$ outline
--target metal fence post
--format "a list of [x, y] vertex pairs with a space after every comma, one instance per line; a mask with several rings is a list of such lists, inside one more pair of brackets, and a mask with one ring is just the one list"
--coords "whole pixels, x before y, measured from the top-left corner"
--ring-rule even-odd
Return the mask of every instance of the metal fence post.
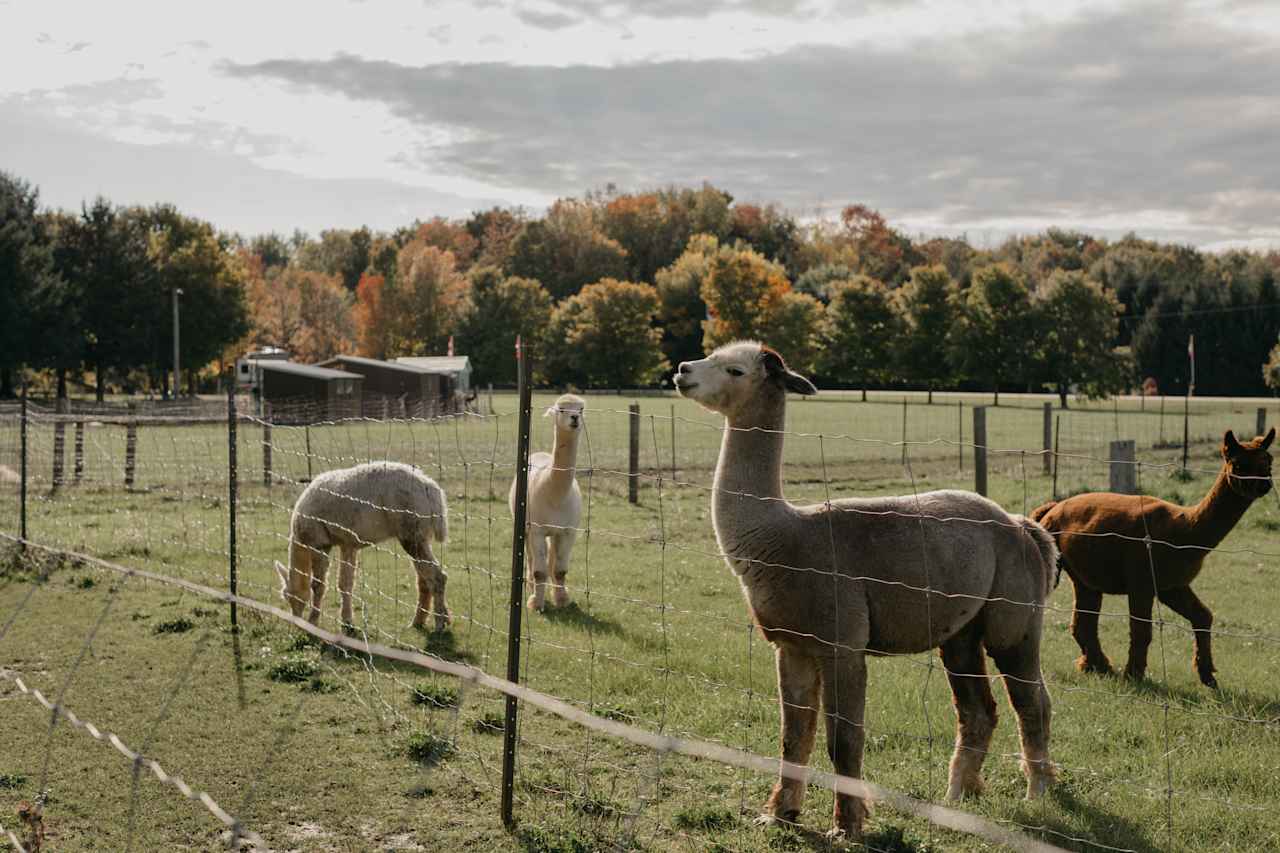
[[137, 423], [136, 416], [137, 404], [129, 401], [128, 406], [129, 415], [126, 428], [125, 475], [125, 489], [132, 489], [135, 481], [137, 441]]
[[1255, 436], [1261, 436], [1265, 434], [1266, 430], [1266, 409], [1263, 407], [1258, 407], [1256, 414], [1256, 421]]
[[311, 439], [310, 435], [309, 424], [304, 424], [305, 445], [307, 464], [307, 481], [309, 482], [313, 479]]
[[958, 464], [958, 470], [963, 472], [963, 452], [964, 448], [963, 433], [963, 400], [957, 400], [958, 407], [957, 411], [958, 417], [958, 437], [957, 442]]
[[1050, 453], [1052, 446], [1052, 402], [1045, 402], [1043, 406], [1043, 422], [1042, 426], [1043, 434], [1043, 473], [1047, 475], [1051, 473], [1051, 460]]
[[974, 406], [973, 411], [973, 432], [975, 475], [975, 490], [979, 495], [986, 496], [988, 484], [987, 479], [987, 440], [985, 410], [987, 406]]
[[638, 504], [640, 408], [638, 402], [634, 402], [629, 405], [629, 452], [628, 501], [633, 504]]
[[[522, 348], [518, 357], [519, 407], [516, 471], [516, 494], [514, 518], [508, 636], [507, 680], [515, 684], [519, 679], [521, 621], [524, 604], [523, 600], [528, 484], [528, 466], [531, 424], [531, 361]], [[504, 825], [510, 827], [513, 823], [514, 776], [517, 742], [517, 720], [518, 704], [515, 697], [508, 695], [505, 702], [504, 740], [501, 797], [501, 815]]]
[[20, 436], [20, 518], [19, 533], [22, 544], [21, 551], [25, 553], [28, 534], [27, 513], [28, 471], [28, 395], [26, 383], [24, 379], [21, 391]]
[[905, 466], [907, 459], [908, 418], [908, 398], [904, 395], [903, 399], [902, 422], [902, 457], [901, 461]]
[[[237, 416], [234, 383], [228, 390], [228, 508], [228, 545], [229, 591], [233, 596], [237, 594], [237, 510], [238, 488], [237, 441]], [[237, 625], [237, 606], [234, 600], [230, 604], [230, 620], [233, 631]]]
[[676, 448], [676, 424], [675, 405], [671, 403], [671, 474], [673, 485], [676, 480], [677, 461]]
[[263, 486], [268, 487], [272, 486], [272, 470], [273, 464], [272, 453], [273, 449], [272, 438], [271, 411], [269, 407], [264, 411], [262, 430], [263, 434], [262, 445]]
[[1057, 500], [1058, 496], [1059, 447], [1061, 420], [1060, 415], [1055, 418], [1055, 429], [1053, 451], [1052, 490], [1052, 499]]
[[1137, 493], [1136, 474], [1136, 443], [1133, 439], [1113, 441], [1110, 444], [1109, 464], [1110, 472], [1110, 492], [1122, 494], [1133, 494]]

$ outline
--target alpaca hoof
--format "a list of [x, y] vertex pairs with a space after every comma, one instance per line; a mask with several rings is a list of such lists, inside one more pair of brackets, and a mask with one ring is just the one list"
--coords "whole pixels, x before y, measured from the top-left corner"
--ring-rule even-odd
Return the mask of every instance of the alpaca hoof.
[[1133, 667], [1126, 667], [1123, 674], [1125, 679], [1132, 682], [1142, 682], [1145, 678], [1145, 667], [1141, 669]]
[[1039, 798], [1045, 794], [1052, 785], [1054, 781], [1052, 774], [1036, 774], [1028, 779], [1026, 795], [1026, 800], [1034, 800]]
[[794, 826], [798, 824], [799, 810], [789, 810], [781, 815], [777, 815], [770, 813], [763, 813], [753, 820], [753, 825], [758, 827], [767, 828], [778, 826]]
[[531, 596], [528, 600], [528, 609], [538, 612], [543, 612], [545, 609], [545, 601], [534, 596]]
[[958, 802], [965, 799], [976, 798], [983, 794], [984, 786], [980, 778], [955, 780], [950, 783], [946, 794], [946, 800], [950, 802]]
[[444, 632], [452, 623], [452, 614], [448, 610], [443, 613], [439, 613], [435, 614], [435, 630], [437, 633]]
[[1211, 689], [1218, 689], [1219, 685], [1213, 672], [1200, 673], [1200, 679], [1203, 685]]
[[342, 634], [348, 637], [355, 637], [359, 634], [357, 627], [353, 624], [349, 622], [342, 622], [340, 625], [340, 629]]
[[567, 606], [570, 602], [570, 598], [566, 592], [556, 592], [553, 596], [553, 603], [555, 607], [560, 608]]
[[1113, 674], [1113, 669], [1108, 660], [1096, 661], [1086, 656], [1082, 656], [1076, 660], [1076, 666], [1077, 670], [1083, 673], [1089, 673], [1107, 675]]
[[851, 844], [860, 842], [862, 838], [861, 833], [855, 830], [853, 831], [838, 827], [834, 827], [825, 833], [824, 837], [830, 846], [839, 848], [847, 846]]

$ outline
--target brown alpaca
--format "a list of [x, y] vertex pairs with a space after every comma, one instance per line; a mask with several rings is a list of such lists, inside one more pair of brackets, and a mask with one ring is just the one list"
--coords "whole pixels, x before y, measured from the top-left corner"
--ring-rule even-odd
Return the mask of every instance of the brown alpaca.
[[[982, 791], [981, 769], [995, 728], [996, 708], [984, 660], [989, 654], [1004, 675], [1005, 688], [1018, 719], [1028, 799], [1042, 794], [1054, 777], [1049, 754], [1050, 700], [1040, 670], [1042, 610], [1057, 555], [1052, 537], [1038, 525], [970, 492], [938, 491], [900, 497], [852, 498], [811, 505], [793, 505], [782, 496], [782, 470], [786, 393], [816, 394], [810, 381], [789, 370], [777, 352], [749, 341], [719, 348], [706, 359], [680, 364], [675, 383], [680, 394], [726, 417], [712, 500], [712, 518], [719, 546], [740, 583], [753, 619], [776, 650], [784, 760], [797, 764], [808, 763], [821, 711], [825, 717], [828, 753], [839, 775], [862, 776], [867, 656], [916, 653], [940, 647], [959, 719], [946, 796], [951, 800]], [[805, 783], [781, 776], [764, 808], [761, 823], [796, 822], [805, 792]], [[860, 797], [836, 796], [833, 836], [860, 837], [867, 806]]]
[[[1112, 667], [1099, 642], [1098, 621], [1103, 594], [1128, 595], [1131, 642], [1125, 676], [1138, 680], [1144, 676], [1152, 633], [1152, 611], [1155, 598], [1191, 622], [1195, 640], [1194, 667], [1204, 685], [1217, 687], [1211, 653], [1212, 613], [1190, 588], [1210, 550], [1217, 546], [1238, 522], [1253, 501], [1270, 491], [1272, 462], [1268, 449], [1276, 435], [1273, 427], [1266, 436], [1241, 444], [1230, 430], [1225, 433], [1221, 450], [1225, 463], [1208, 494], [1195, 506], [1183, 507], [1150, 496], [1103, 493], [1082, 494], [1038, 507], [1030, 515], [1058, 538], [1061, 564], [1074, 583], [1075, 599], [1071, 631], [1083, 654], [1076, 663], [1081, 671], [1110, 673]], [[1145, 538], [1151, 539], [1150, 553]]]

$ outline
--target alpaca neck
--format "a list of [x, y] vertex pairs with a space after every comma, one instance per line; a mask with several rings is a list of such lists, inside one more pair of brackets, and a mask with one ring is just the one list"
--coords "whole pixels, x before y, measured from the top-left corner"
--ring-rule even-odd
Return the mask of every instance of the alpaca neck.
[[1234, 527], [1243, 516], [1254, 499], [1239, 494], [1231, 486], [1229, 480], [1229, 467], [1224, 465], [1208, 494], [1192, 508], [1191, 516], [1196, 537], [1196, 543], [1208, 547], [1216, 547]]
[[567, 494], [575, 481], [575, 469], [579, 432], [556, 430], [552, 452], [553, 468], [548, 474], [545, 481], [547, 489], [554, 494]]
[[783, 503], [782, 478], [781, 473], [784, 438], [782, 431], [785, 422], [784, 401], [780, 400], [776, 406], [754, 418], [730, 418], [726, 420], [714, 484], [713, 515], [718, 530], [725, 530], [725, 526], [739, 523], [754, 525], [753, 518], [781, 507]]

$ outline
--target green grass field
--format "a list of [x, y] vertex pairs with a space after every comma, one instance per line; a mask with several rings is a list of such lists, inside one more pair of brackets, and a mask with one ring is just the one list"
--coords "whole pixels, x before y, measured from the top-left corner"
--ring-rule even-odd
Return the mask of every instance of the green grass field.
[[[228, 632], [225, 608], [172, 588], [64, 561], [20, 565], [9, 551], [0, 597], [0, 670], [63, 700], [68, 708], [208, 793], [276, 850], [822, 850], [832, 797], [811, 789], [800, 831], [763, 832], [750, 824], [772, 780], [700, 761], [654, 755], [535, 712], [522, 714], [514, 832], [498, 820], [502, 700], [398, 664], [352, 658], [302, 641], [297, 632], [246, 614], [240, 635]], [[1068, 587], [1054, 591], [1046, 621], [1044, 668], [1054, 700], [1053, 756], [1062, 766], [1060, 785], [1042, 802], [1024, 803], [1013, 716], [1003, 698], [984, 799], [965, 807], [1072, 850], [1265, 850], [1280, 847], [1275, 766], [1280, 766], [1280, 619], [1274, 601], [1280, 502], [1271, 495], [1254, 505], [1195, 585], [1214, 613], [1220, 692], [1200, 688], [1191, 667], [1190, 628], [1172, 613], [1153, 644], [1148, 682], [1137, 684], [1075, 673]], [[709, 486], [720, 434], [718, 418], [671, 398], [642, 398], [640, 503], [627, 503], [627, 397], [591, 396], [583, 455], [584, 523], [569, 577], [576, 603], [565, 611], [525, 616], [522, 681], [601, 716], [776, 756], [778, 720], [771, 648], [750, 630], [738, 585], [717, 555], [709, 518]], [[451, 540], [443, 550], [455, 623], [447, 635], [430, 637], [407, 628], [415, 598], [410, 562], [390, 543], [365, 550], [357, 580], [358, 618], [370, 639], [419, 649], [505, 673], [511, 526], [505, 499], [514, 465], [514, 397], [496, 401], [498, 416], [412, 424], [365, 422], [271, 430], [273, 485], [264, 486], [262, 425], [240, 423], [237, 539], [242, 594], [277, 603], [271, 560], [284, 558], [289, 507], [309, 472], [379, 457], [415, 462], [446, 486], [451, 504]], [[227, 574], [226, 426], [140, 426], [135, 489], [124, 491], [124, 428], [87, 426], [83, 482], [71, 486], [72, 429], [66, 429], [67, 485], [51, 493], [53, 427], [37, 420], [31, 428], [30, 540], [222, 588]], [[223, 827], [205, 810], [144, 773], [133, 792], [130, 765], [117, 751], [62, 722], [50, 734], [49, 713], [0, 677], [0, 826], [14, 828], [16, 803], [47, 787], [48, 850], [216, 850]], [[909, 404], [904, 462], [902, 397], [793, 404], [785, 474], [791, 500], [973, 486], [972, 399]], [[1190, 503], [1204, 494], [1218, 467], [1216, 439], [1227, 426], [1252, 435], [1256, 403], [1195, 403], [1191, 415], [1192, 479], [1179, 478], [1181, 403], [1082, 406], [1061, 414], [1058, 492], [1106, 487], [1108, 441], [1135, 438], [1145, 492]], [[946, 679], [934, 655], [875, 660], [870, 666], [866, 777], [927, 800], [942, 795], [955, 724]], [[1041, 471], [1042, 417], [1039, 400], [1011, 399], [987, 413], [991, 496], [1018, 513], [1050, 497], [1053, 479]], [[985, 850], [988, 845], [882, 808], [869, 825], [867, 847], [878, 850]], [[1123, 599], [1106, 599], [1103, 640], [1114, 661], [1124, 657], [1128, 636]], [[0, 468], [0, 531], [17, 532], [16, 487]], [[0, 421], [0, 464], [17, 471], [17, 429]], [[549, 424], [535, 416], [534, 449], [549, 447]], [[330, 591], [324, 625], [335, 623], [338, 597]], [[821, 736], [814, 763], [829, 770]], [[35, 570], [53, 569], [32, 591]], [[539, 394], [534, 415], [555, 398]]]

